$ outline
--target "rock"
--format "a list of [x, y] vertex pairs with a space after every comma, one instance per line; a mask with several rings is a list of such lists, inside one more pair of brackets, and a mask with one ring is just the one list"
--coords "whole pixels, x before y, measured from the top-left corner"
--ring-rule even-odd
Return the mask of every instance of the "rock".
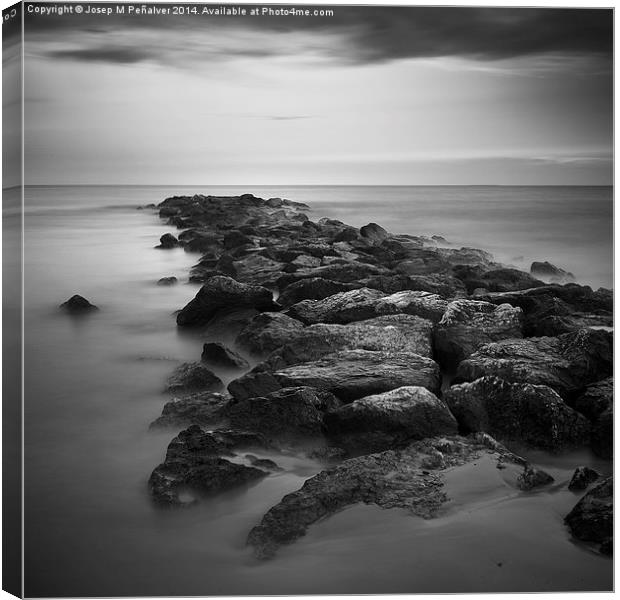
[[361, 227], [359, 231], [360, 235], [371, 243], [376, 244], [380, 244], [384, 240], [388, 238], [389, 236], [388, 232], [383, 228], [375, 223], [372, 222], [362, 227]]
[[352, 261], [344, 261], [346, 264], [330, 264], [315, 268], [299, 269], [293, 273], [285, 274], [276, 281], [278, 289], [282, 289], [294, 282], [310, 278], [320, 278], [345, 283], [354, 283], [361, 279], [378, 275], [386, 275], [390, 273], [387, 269], [368, 264]]
[[594, 453], [602, 458], [611, 459], [613, 458], [614, 447], [613, 430], [614, 425], [613, 406], [610, 407], [601, 413], [596, 421], [592, 425], [591, 447]]
[[589, 385], [588, 385], [572, 404], [574, 408], [586, 416], [592, 423], [591, 447], [595, 454], [603, 458], [609, 459], [613, 458], [613, 451], [614, 447], [613, 432], [614, 419], [613, 412], [613, 376]]
[[161, 278], [157, 281], [157, 285], [162, 286], [170, 286], [175, 285], [178, 281], [177, 277], [171, 276], [169, 277], [165, 277]]
[[483, 346], [459, 365], [454, 383], [474, 380], [487, 375], [495, 375], [509, 382], [521, 382], [549, 386], [566, 399], [585, 386], [610, 375], [612, 371], [613, 359], [613, 346], [612, 335], [608, 332], [597, 330], [586, 329], [554, 337], [547, 337], [511, 340], [505, 340]]
[[261, 397], [278, 390], [283, 387], [271, 373], [265, 372], [254, 372], [252, 371], [232, 381], [228, 386], [228, 392], [237, 400], [243, 400], [255, 397]]
[[272, 352], [289, 341], [305, 328], [302, 322], [287, 315], [281, 313], [265, 312], [254, 317], [239, 334], [235, 341], [236, 345], [255, 355], [263, 355]]
[[170, 249], [175, 248], [179, 246], [179, 240], [175, 236], [170, 233], [166, 233], [160, 237], [160, 244], [155, 248], [162, 249]]
[[223, 241], [223, 245], [226, 250], [230, 250], [235, 249], [241, 246], [248, 245], [253, 245], [253, 240], [239, 231], [235, 230], [230, 232], [225, 235]]
[[60, 305], [60, 309], [70, 314], [77, 315], [84, 314], [99, 310], [98, 307], [92, 304], [86, 299], [79, 295], [74, 295], [68, 300]]
[[263, 311], [273, 310], [274, 306], [271, 292], [267, 289], [262, 287], [240, 283], [231, 278], [223, 276], [217, 276], [209, 278], [198, 292], [195, 298], [186, 305], [177, 315], [177, 325], [182, 326], [196, 326], [205, 324], [216, 315], [217, 311], [245, 308], [253, 308]]
[[444, 394], [444, 400], [458, 421], [461, 433], [485, 432], [505, 442], [515, 441], [539, 448], [555, 451], [565, 448], [588, 444], [590, 429], [588, 421], [582, 415], [566, 405], [558, 394], [547, 386], [522, 383], [509, 383], [496, 377], [484, 377], [473, 382], [453, 386]]
[[581, 466], [576, 469], [568, 485], [568, 490], [585, 490], [592, 483], [597, 480], [600, 476], [595, 470], [585, 466]]
[[489, 303], [471, 300], [457, 300], [450, 303], [435, 329], [434, 335], [435, 349], [440, 362], [445, 365], [455, 366], [485, 344], [511, 338], [521, 338], [522, 316], [522, 311], [507, 304], [496, 306]]
[[232, 403], [226, 411], [232, 427], [259, 432], [271, 438], [281, 439], [293, 436], [320, 436], [324, 434], [323, 414], [326, 410], [340, 406], [340, 402], [330, 393], [307, 387], [295, 387], [281, 389], [261, 397], [254, 397]]
[[476, 266], [459, 265], [454, 267], [454, 275], [462, 281], [466, 288], [469, 294], [473, 294], [476, 289], [485, 289], [491, 292], [508, 292], [518, 290], [524, 290], [541, 286], [545, 284], [520, 270], [508, 268], [490, 269], [486, 267]]
[[356, 283], [346, 283], [333, 281], [318, 277], [314, 277], [297, 281], [285, 287], [278, 298], [278, 303], [284, 306], [290, 306], [304, 300], [322, 300], [339, 292], [348, 291], [361, 287], [361, 285]]
[[280, 467], [273, 461], [269, 459], [261, 459], [255, 456], [250, 454], [246, 454], [245, 457], [250, 463], [251, 465], [264, 470], [273, 471], [281, 471], [284, 470]]
[[184, 363], [177, 367], [169, 378], [167, 384], [167, 391], [174, 392], [213, 391], [218, 391], [223, 389], [223, 383], [217, 376], [204, 365], [200, 363], [195, 362], [191, 363]]
[[203, 344], [203, 351], [201, 357], [201, 361], [208, 363], [224, 367], [242, 369], [249, 369], [249, 364], [242, 356], [227, 348], [222, 344], [218, 342], [211, 342]]
[[160, 428], [184, 426], [195, 424], [204, 426], [218, 423], [223, 420], [223, 410], [230, 400], [228, 396], [211, 392], [203, 392], [178, 398], [174, 398], [165, 404], [161, 416], [151, 423], [150, 428]]
[[267, 476], [267, 472], [253, 467], [249, 467], [221, 458], [219, 454], [231, 454], [231, 449], [239, 444], [234, 440], [217, 433], [205, 433], [198, 425], [193, 425], [174, 438], [168, 447], [165, 461], [154, 469], [149, 479], [148, 488], [154, 502], [162, 506], [171, 507], [194, 503], [197, 499], [192, 495], [186, 500], [183, 495], [187, 490], [194, 491], [201, 495], [210, 495], [245, 485]]
[[256, 253], [252, 253], [235, 260], [234, 264], [235, 274], [235, 278], [239, 281], [250, 284], [266, 286], [270, 288], [275, 287], [277, 281], [287, 266], [285, 263], [274, 261], [261, 255]]
[[292, 366], [277, 371], [272, 375], [279, 383], [281, 387], [308, 386], [330, 391], [346, 403], [362, 397], [387, 391], [404, 386], [422, 386], [434, 393], [438, 392], [441, 381], [438, 365], [430, 359], [419, 355], [402, 353], [394, 354], [383, 352], [360, 350], [338, 352], [318, 360]]
[[337, 446], [364, 448], [364, 453], [385, 450], [410, 441], [441, 435], [457, 434], [457, 422], [444, 403], [425, 388], [408, 386], [399, 388], [379, 394], [365, 397], [326, 413], [325, 422], [329, 436], [335, 438]]
[[544, 471], [535, 467], [528, 465], [518, 477], [517, 482], [517, 486], [524, 491], [529, 491], [535, 488], [550, 484], [554, 481], [553, 477]]
[[544, 262], [532, 262], [530, 269], [530, 273], [538, 278], [542, 278], [548, 281], [563, 283], [574, 281], [574, 276], [572, 273], [565, 271], [546, 261]]
[[566, 517], [565, 520], [574, 536], [580, 540], [601, 545], [604, 553], [609, 554], [613, 536], [613, 478], [609, 477], [586, 493]]
[[383, 315], [403, 313], [416, 315], [436, 322], [440, 320], [448, 304], [444, 299], [436, 295], [420, 291], [403, 291], [390, 295], [386, 295], [379, 291], [366, 288], [362, 288], [351, 291], [339, 293], [319, 301], [307, 300], [297, 303], [288, 309], [287, 314], [307, 324], [322, 323], [338, 323], [342, 324], [364, 320]]
[[289, 544], [303, 536], [312, 524], [356, 503], [374, 504], [384, 508], [401, 508], [413, 515], [425, 518], [437, 516], [449, 495], [443, 490], [445, 470], [474, 463], [483, 456], [501, 463], [517, 458], [521, 466], [522, 460], [507, 451], [493, 440], [483, 436], [476, 439], [468, 439], [454, 436], [449, 438], [433, 438], [415, 442], [402, 450], [391, 450], [349, 459], [308, 479], [300, 489], [287, 495], [266, 513], [259, 525], [253, 528], [249, 534], [247, 544], [252, 546], [257, 557], [263, 559], [272, 557], [282, 545]]

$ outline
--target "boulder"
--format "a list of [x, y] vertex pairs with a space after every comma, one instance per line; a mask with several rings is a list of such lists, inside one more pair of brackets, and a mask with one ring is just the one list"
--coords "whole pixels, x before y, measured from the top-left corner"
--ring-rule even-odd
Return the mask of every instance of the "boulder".
[[178, 281], [177, 277], [171, 276], [169, 277], [165, 277], [161, 278], [157, 281], [157, 285], [162, 286], [170, 286], [175, 285]]
[[598, 330], [585, 329], [555, 337], [548, 337], [505, 340], [483, 346], [459, 365], [454, 383], [471, 381], [487, 375], [495, 375], [509, 382], [520, 382], [549, 386], [560, 394], [563, 398], [568, 399], [584, 386], [611, 375], [613, 364], [613, 339], [609, 332]]
[[285, 287], [278, 298], [278, 303], [284, 306], [290, 306], [304, 300], [322, 300], [337, 293], [352, 290], [362, 286], [356, 283], [346, 283], [328, 280], [320, 277], [314, 277], [297, 281]]
[[269, 437], [279, 439], [294, 436], [321, 436], [324, 432], [323, 415], [326, 410], [340, 406], [340, 402], [329, 392], [320, 391], [309, 387], [295, 387], [281, 389], [261, 397], [255, 397], [233, 402], [227, 407], [227, 415], [232, 427], [259, 432]]
[[267, 289], [262, 287], [240, 283], [231, 278], [223, 276], [216, 276], [208, 279], [198, 292], [195, 298], [186, 305], [177, 315], [177, 325], [182, 326], [195, 326], [207, 324], [215, 315], [218, 311], [245, 308], [254, 308], [261, 311], [273, 310], [274, 306], [271, 292]]
[[401, 291], [409, 290], [414, 291], [423, 291], [440, 296], [444, 298], [455, 298], [467, 296], [467, 292], [463, 283], [458, 278], [445, 274], [412, 275], [394, 274], [390, 275], [376, 276], [360, 280], [359, 283], [365, 287], [382, 291], [388, 294], [392, 294]]
[[98, 307], [92, 304], [86, 299], [79, 295], [74, 295], [68, 300], [60, 305], [59, 308], [68, 314], [77, 315], [85, 314], [99, 310]]
[[415, 354], [400, 353], [394, 354], [383, 352], [360, 350], [338, 352], [317, 360], [292, 366], [277, 371], [272, 375], [279, 383], [281, 387], [308, 386], [330, 391], [346, 403], [362, 397], [387, 391], [404, 386], [422, 386], [434, 393], [439, 391], [441, 379], [438, 365], [431, 359]]
[[210, 342], [204, 344], [201, 359], [203, 362], [223, 367], [242, 369], [249, 369], [249, 363], [241, 356], [218, 342]]
[[389, 237], [388, 232], [382, 227], [375, 223], [372, 222], [360, 228], [359, 232], [361, 237], [373, 244], [379, 244]]
[[613, 536], [613, 478], [609, 477], [586, 493], [566, 517], [565, 521], [576, 538], [583, 541], [597, 544], [604, 553], [611, 553]]
[[186, 426], [194, 424], [206, 426], [223, 421], [223, 409], [230, 401], [229, 397], [222, 394], [210, 392], [202, 392], [185, 396], [181, 398], [174, 398], [164, 405], [161, 416], [151, 423], [150, 429]]
[[517, 487], [524, 491], [528, 491], [554, 482], [554, 478], [544, 471], [535, 467], [528, 465], [521, 474], [517, 477]]
[[180, 364], [173, 372], [167, 382], [167, 391], [174, 392], [219, 391], [223, 389], [223, 383], [219, 378], [202, 363], [194, 362]]
[[485, 344], [511, 338], [521, 338], [522, 316], [522, 311], [507, 304], [497, 306], [484, 302], [464, 299], [454, 301], [449, 304], [443, 316], [435, 328], [434, 337], [435, 350], [440, 362], [445, 365], [455, 366]]
[[179, 246], [179, 241], [174, 235], [170, 233], [166, 233], [160, 237], [160, 244], [155, 248], [162, 249], [170, 249], [175, 248]]
[[491, 292], [508, 292], [518, 290], [524, 290], [544, 285], [544, 283], [534, 278], [530, 275], [522, 271], [505, 267], [492, 269], [486, 267], [476, 266], [459, 265], [454, 267], [453, 271], [455, 276], [462, 281], [469, 294], [473, 294], [476, 289], [485, 289]]
[[363, 449], [364, 453], [385, 450], [410, 441], [441, 435], [452, 435], [457, 433], [457, 422], [444, 403], [428, 390], [422, 387], [408, 386], [365, 397], [326, 413], [325, 422], [329, 436], [335, 439], [336, 445], [349, 448], [354, 447]]
[[586, 416], [592, 423], [591, 447], [595, 454], [603, 458], [609, 459], [613, 458], [613, 449], [614, 445], [613, 434], [614, 419], [613, 400], [614, 391], [613, 386], [613, 376], [587, 386], [577, 397], [573, 404], [574, 408]]
[[239, 334], [235, 341], [236, 345], [255, 355], [263, 355], [272, 352], [294, 338], [304, 327], [303, 322], [281, 313], [265, 312], [254, 317]]
[[578, 490], [578, 491], [585, 490], [592, 483], [597, 480], [600, 476], [595, 470], [585, 466], [581, 466], [576, 469], [568, 485], [568, 489], [573, 491]]
[[484, 377], [473, 382], [453, 386], [444, 395], [444, 400], [456, 418], [462, 433], [485, 432], [505, 442], [514, 441], [538, 448], [556, 451], [569, 447], [584, 445], [589, 441], [590, 426], [586, 418], [565, 404], [559, 395], [548, 386], [523, 383], [509, 383], [496, 377]]
[[231, 381], [227, 388], [229, 393], [237, 400], [244, 400], [249, 398], [265, 396], [283, 387], [271, 373], [263, 371], [256, 372], [252, 371], [232, 381]]
[[574, 281], [574, 276], [572, 273], [565, 271], [546, 261], [542, 262], [536, 262], [536, 261], [531, 264], [530, 273], [535, 276], [552, 282], [564, 283]]

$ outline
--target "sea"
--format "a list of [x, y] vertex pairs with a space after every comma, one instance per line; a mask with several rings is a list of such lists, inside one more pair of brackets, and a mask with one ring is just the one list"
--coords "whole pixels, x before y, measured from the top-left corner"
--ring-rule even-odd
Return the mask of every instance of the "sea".
[[[274, 561], [258, 562], [244, 544], [248, 532], [268, 509], [323, 468], [320, 463], [298, 455], [268, 455], [285, 469], [246, 489], [225, 494], [183, 510], [161, 510], [152, 505], [146, 489], [151, 470], [162, 461], [175, 430], [153, 431], [148, 428], [170, 398], [163, 390], [167, 376], [181, 362], [199, 360], [202, 344], [218, 334], [178, 331], [173, 313], [193, 298], [199, 286], [187, 283], [188, 272], [199, 256], [179, 250], [155, 250], [160, 235], [171, 230], [154, 210], [137, 208], [173, 195], [253, 193], [263, 198], [280, 197], [309, 204], [313, 221], [325, 216], [358, 226], [374, 221], [393, 233], [442, 236], [455, 247], [478, 247], [493, 253], [497, 260], [527, 270], [532, 260], [547, 261], [574, 274], [579, 284], [613, 288], [613, 195], [611, 187], [226, 187], [208, 186], [30, 186], [24, 192], [24, 340], [25, 594], [31, 597], [147, 596], [463, 592], [591, 591], [612, 589], [612, 561], [571, 540], [562, 520], [579, 498], [565, 487], [576, 465], [589, 464], [608, 474], [612, 463], [598, 460], [585, 450], [554, 456], [540, 452], [534, 457], [557, 481], [540, 492], [470, 495], [465, 509], [453, 498], [442, 517], [426, 521], [400, 511], [360, 505], [345, 510], [311, 527], [307, 536], [280, 551]], [[19, 266], [8, 246], [19, 243], [19, 192], [4, 190], [4, 269], [14, 273]], [[79, 293], [101, 308], [87, 318], [73, 319], [57, 310], [60, 303]], [[180, 283], [169, 288], [156, 285], [158, 278], [176, 275]]]

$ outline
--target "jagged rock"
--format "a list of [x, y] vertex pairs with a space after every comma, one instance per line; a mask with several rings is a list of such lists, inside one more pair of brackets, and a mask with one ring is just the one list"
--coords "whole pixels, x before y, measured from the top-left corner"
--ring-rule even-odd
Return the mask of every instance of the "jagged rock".
[[161, 506], [172, 507], [194, 503], [197, 499], [193, 496], [186, 500], [183, 495], [185, 491], [192, 491], [202, 495], [210, 495], [251, 483], [268, 475], [266, 471], [232, 462], [219, 456], [223, 454], [231, 456], [234, 447], [256, 447], [262, 444], [260, 436], [247, 435], [236, 438], [224, 432], [204, 432], [198, 425], [193, 425], [174, 438], [168, 447], [165, 461], [153, 470], [148, 482], [148, 489], [154, 502]]
[[576, 469], [568, 485], [568, 489], [573, 490], [585, 490], [592, 483], [597, 480], [600, 476], [595, 470], [585, 466], [581, 466]]
[[184, 363], [177, 367], [167, 381], [167, 390], [171, 392], [215, 391], [223, 390], [223, 383], [218, 377], [203, 364], [196, 362], [189, 363]]
[[424, 386], [435, 394], [439, 390], [441, 379], [438, 365], [430, 359], [419, 355], [402, 353], [396, 354], [362, 350], [338, 352], [318, 360], [292, 366], [277, 371], [272, 375], [279, 383], [281, 387], [308, 386], [329, 391], [345, 402], [404, 386]]
[[613, 535], [613, 478], [609, 477], [586, 493], [566, 517], [565, 520], [575, 537], [580, 540], [601, 545], [600, 550], [607, 554], [611, 554]]
[[240, 283], [228, 277], [222, 276], [217, 276], [209, 278], [198, 292], [195, 298], [186, 305], [177, 315], [177, 325], [182, 326], [194, 326], [206, 324], [218, 311], [245, 308], [253, 308], [264, 311], [273, 310], [274, 306], [271, 293], [267, 288]]
[[223, 418], [223, 410], [230, 400], [228, 396], [211, 392], [203, 392], [178, 398], [174, 398], [165, 404], [161, 416], [151, 423], [150, 428], [161, 428], [177, 426], [188, 426], [193, 424], [202, 425], [209, 425], [220, 422]]
[[455, 366], [485, 344], [511, 338], [521, 338], [522, 316], [522, 311], [507, 304], [496, 306], [489, 303], [472, 300], [457, 300], [450, 303], [436, 327], [434, 334], [435, 350], [439, 359], [443, 364]]
[[408, 386], [399, 388], [379, 394], [365, 397], [325, 413], [325, 422], [329, 436], [333, 438], [338, 446], [351, 447], [363, 449], [364, 453], [385, 450], [406, 442], [441, 435], [457, 434], [457, 422], [444, 403], [425, 388]]
[[178, 281], [177, 277], [171, 276], [169, 277], [165, 277], [161, 278], [157, 281], [157, 285], [162, 286], [170, 286], [175, 285]]
[[430, 518], [435, 517], [449, 498], [443, 488], [445, 470], [472, 463], [484, 456], [503, 464], [508, 461], [520, 465], [527, 464], [487, 436], [480, 436], [476, 439], [456, 437], [446, 438], [433, 438], [415, 442], [400, 451], [391, 450], [350, 459], [307, 480], [300, 489], [286, 496], [266, 513], [260, 524], [251, 530], [247, 542], [254, 550], [256, 556], [263, 559], [272, 557], [281, 546], [291, 543], [304, 535], [310, 525], [356, 503], [375, 504], [383, 508], [401, 508], [416, 516]]
[[384, 240], [388, 238], [389, 236], [388, 232], [382, 227], [375, 223], [372, 222], [362, 227], [361, 227], [359, 231], [360, 235], [371, 243], [376, 244], [380, 244]]
[[173, 234], [167, 233], [160, 237], [160, 244], [155, 248], [162, 249], [171, 249], [179, 246], [179, 241]]
[[304, 327], [302, 322], [287, 315], [280, 313], [265, 312], [253, 318], [239, 334], [235, 340], [235, 344], [255, 355], [266, 354], [275, 350], [294, 338]]
[[574, 276], [572, 273], [565, 271], [546, 261], [542, 262], [532, 262], [530, 269], [530, 273], [536, 277], [543, 278], [549, 281], [563, 283], [574, 281]]
[[249, 364], [242, 356], [227, 348], [222, 344], [218, 342], [210, 342], [204, 344], [201, 359], [204, 362], [230, 368], [234, 368], [245, 369], [249, 368]]
[[249, 398], [265, 396], [283, 387], [275, 377], [270, 372], [250, 372], [234, 380], [228, 386], [228, 392], [237, 400], [244, 400]]
[[272, 438], [289, 438], [294, 435], [299, 436], [320, 436], [324, 433], [323, 415], [326, 410], [338, 407], [340, 403], [332, 394], [309, 387], [294, 387], [281, 389], [261, 397], [254, 397], [232, 403], [228, 406], [227, 413], [231, 426], [237, 428], [260, 432]]
[[99, 311], [98, 307], [92, 304], [86, 299], [79, 295], [75, 295], [59, 306], [60, 309], [70, 314], [75, 315], [85, 314], [90, 312]]
[[590, 427], [587, 419], [564, 403], [560, 396], [547, 386], [522, 383], [509, 383], [496, 377], [484, 377], [473, 382], [453, 386], [444, 395], [444, 400], [456, 418], [463, 433], [483, 431], [503, 441], [517, 441], [534, 447], [557, 451], [566, 447], [585, 445], [589, 439]]
[[321, 300], [340, 292], [348, 291], [362, 287], [357, 283], [346, 283], [333, 281], [318, 277], [301, 280], [290, 284], [283, 289], [278, 299], [278, 303], [284, 306], [290, 306], [304, 300]]
[[524, 382], [549, 386], [566, 399], [587, 384], [597, 381], [611, 374], [613, 363], [613, 339], [609, 332], [598, 330], [584, 329], [556, 337], [546, 337], [515, 340], [506, 340], [485, 345], [460, 364], [458, 368], [455, 383], [474, 380], [487, 375], [495, 375], [509, 382]]

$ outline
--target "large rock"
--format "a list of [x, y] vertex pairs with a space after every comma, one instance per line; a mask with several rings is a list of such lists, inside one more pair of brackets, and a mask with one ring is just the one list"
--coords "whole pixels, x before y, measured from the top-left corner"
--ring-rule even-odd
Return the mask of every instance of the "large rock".
[[592, 483], [600, 477], [599, 473], [592, 469], [586, 466], [583, 466], [576, 469], [568, 485], [568, 489], [573, 491], [578, 490], [585, 490]]
[[396, 274], [390, 275], [376, 276], [360, 280], [360, 284], [366, 287], [379, 290], [389, 294], [407, 290], [428, 292], [446, 298], [450, 298], [467, 297], [467, 292], [465, 286], [459, 279], [450, 275], [441, 273], [443, 274], [411, 275]]
[[223, 382], [210, 370], [203, 364], [195, 362], [190, 363], [183, 363], [173, 371], [167, 382], [167, 390], [171, 392], [219, 391], [223, 388]]
[[215, 316], [218, 311], [245, 308], [253, 308], [263, 311], [273, 310], [274, 306], [271, 292], [267, 289], [262, 287], [240, 283], [228, 277], [222, 276], [217, 276], [209, 278], [199, 291], [194, 299], [187, 304], [177, 315], [177, 325], [182, 326], [194, 326], [206, 324]]
[[500, 268], [488, 269], [488, 267], [459, 265], [454, 267], [454, 275], [462, 281], [466, 288], [468, 293], [472, 294], [476, 289], [481, 288], [491, 292], [506, 292], [529, 289], [544, 285], [544, 283], [534, 278], [525, 272], [509, 268]]
[[60, 305], [60, 309], [69, 314], [78, 315], [86, 314], [95, 311], [99, 311], [98, 307], [92, 304], [86, 299], [79, 295], [74, 295], [68, 300]]
[[197, 495], [210, 495], [252, 483], [268, 475], [266, 471], [229, 461], [220, 455], [232, 455], [232, 448], [241, 447], [248, 448], [261, 446], [260, 436], [244, 435], [238, 436], [217, 432], [204, 432], [198, 425], [193, 425], [174, 438], [168, 447], [165, 461], [153, 470], [148, 482], [148, 489], [154, 502], [161, 506], [170, 507], [180, 506], [193, 503], [198, 500]]
[[530, 270], [531, 274], [537, 277], [548, 281], [562, 283], [571, 282], [575, 279], [573, 274], [555, 266], [547, 261], [541, 262], [536, 261], [531, 264]]
[[441, 435], [457, 434], [457, 422], [444, 403], [426, 388], [409, 386], [362, 398], [327, 413], [325, 418], [328, 434], [334, 438], [337, 446], [362, 449], [366, 453], [393, 448], [406, 442]]
[[255, 355], [263, 355], [272, 352], [289, 341], [305, 328], [302, 322], [287, 315], [280, 313], [265, 312], [253, 318], [239, 334], [235, 340], [235, 344]]
[[489, 303], [471, 300], [457, 300], [450, 303], [441, 320], [436, 326], [434, 336], [435, 348], [439, 361], [443, 364], [455, 366], [485, 344], [511, 338], [522, 338], [522, 311], [507, 304], [496, 306]]
[[613, 398], [614, 394], [613, 377], [609, 377], [586, 387], [573, 403], [574, 408], [586, 416], [592, 423], [591, 448], [599, 456], [609, 459], [613, 458], [614, 442], [613, 436], [614, 418]]
[[333, 281], [319, 277], [314, 277], [294, 282], [284, 288], [278, 299], [278, 303], [284, 306], [290, 306], [304, 300], [321, 300], [338, 293], [352, 290], [361, 287], [361, 284], [355, 283], [348, 283]]
[[252, 371], [232, 381], [231, 381], [227, 388], [229, 393], [237, 400], [244, 400], [255, 397], [262, 397], [280, 389], [283, 387], [275, 377], [270, 373], [266, 371]]
[[509, 464], [515, 473], [528, 466], [523, 460], [512, 454], [487, 436], [480, 436], [475, 439], [455, 437], [429, 439], [415, 442], [400, 451], [391, 450], [350, 459], [307, 480], [300, 489], [286, 496], [265, 514], [260, 524], [253, 528], [248, 537], [248, 544], [253, 547], [256, 556], [263, 559], [272, 557], [281, 546], [291, 543], [303, 536], [312, 524], [356, 503], [374, 504], [383, 508], [400, 508], [417, 517], [432, 518], [438, 514], [449, 497], [444, 488], [446, 470], [474, 464], [483, 457], [505, 467]]
[[362, 237], [367, 240], [371, 243], [375, 244], [379, 244], [389, 237], [388, 232], [382, 227], [375, 223], [372, 222], [360, 228], [359, 232]]
[[578, 502], [565, 519], [573, 534], [577, 539], [599, 545], [602, 553], [611, 554], [613, 543], [613, 478], [609, 477], [593, 488]]
[[326, 410], [340, 406], [340, 402], [329, 392], [321, 391], [308, 387], [282, 388], [263, 397], [255, 397], [231, 403], [226, 412], [232, 427], [259, 432], [271, 438], [279, 439], [294, 436], [321, 436], [324, 432], [323, 415]]
[[342, 324], [369, 319], [378, 316], [390, 314], [413, 314], [438, 323], [447, 307], [448, 302], [439, 296], [421, 291], [403, 291], [388, 295], [376, 290], [365, 288], [361, 288], [352, 291], [339, 293], [319, 301], [307, 300], [298, 303], [290, 307], [287, 312], [291, 316], [307, 324], [322, 323], [337, 323]]
[[155, 248], [162, 249], [171, 249], [179, 246], [179, 241], [173, 234], [167, 233], [160, 237], [160, 244]]
[[611, 375], [613, 364], [613, 339], [609, 332], [598, 330], [585, 329], [555, 337], [547, 337], [511, 340], [506, 340], [485, 345], [460, 364], [458, 368], [455, 383], [475, 380], [486, 375], [495, 375], [509, 382], [521, 382], [549, 386], [566, 399], [586, 385]]
[[203, 344], [203, 351], [201, 356], [201, 360], [206, 363], [222, 367], [242, 369], [245, 369], [249, 368], [249, 363], [240, 355], [218, 342], [211, 342]]
[[229, 397], [219, 393], [203, 392], [178, 398], [174, 398], [164, 405], [161, 416], [151, 423], [150, 428], [161, 428], [187, 426], [194, 424], [206, 426], [221, 422], [224, 418], [224, 409], [230, 401]]
[[462, 433], [485, 432], [505, 442], [515, 441], [535, 447], [556, 451], [564, 448], [585, 445], [589, 442], [590, 426], [586, 418], [565, 404], [559, 395], [547, 386], [522, 383], [509, 383], [496, 377], [484, 377], [473, 382], [453, 386], [444, 394], [444, 400], [458, 421]]
[[400, 353], [396, 354], [362, 350], [338, 352], [318, 360], [289, 367], [275, 372], [273, 376], [282, 387], [309, 386], [332, 392], [343, 401], [349, 402], [362, 397], [387, 391], [404, 386], [423, 386], [435, 393], [439, 391], [441, 379], [438, 365], [431, 359], [415, 354]]

